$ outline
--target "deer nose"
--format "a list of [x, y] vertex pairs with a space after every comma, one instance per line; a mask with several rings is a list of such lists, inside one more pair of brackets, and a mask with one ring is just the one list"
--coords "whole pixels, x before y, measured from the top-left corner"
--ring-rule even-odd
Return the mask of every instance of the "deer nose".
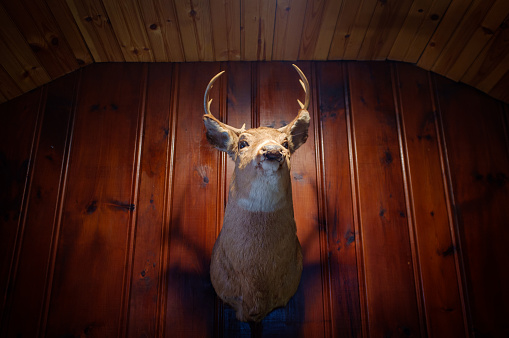
[[263, 155], [267, 160], [281, 161], [283, 155], [282, 154], [282, 147], [278, 145], [266, 145], [262, 147]]

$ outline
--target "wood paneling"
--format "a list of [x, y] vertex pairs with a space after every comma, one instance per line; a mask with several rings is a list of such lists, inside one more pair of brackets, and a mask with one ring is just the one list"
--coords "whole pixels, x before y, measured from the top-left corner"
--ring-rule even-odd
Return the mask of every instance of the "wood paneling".
[[[0, 64], [11, 78], [11, 85], [26, 92], [49, 81], [93, 62], [177, 62], [216, 61], [391, 60], [410, 62], [458, 81], [465, 82], [507, 103], [508, 87], [504, 81], [502, 89], [491, 90], [509, 70], [509, 61], [505, 53], [494, 56], [499, 51], [506, 49], [507, 39], [499, 38], [508, 27], [509, 7], [507, 0], [280, 0], [53, 0], [15, 1], [1, 0], [0, 5], [0, 50]], [[15, 89], [0, 91], [0, 103], [20, 95]]]
[[[24, 336], [37, 336], [39, 324], [43, 319], [46, 308], [45, 304], [49, 282], [52, 276], [52, 255], [54, 247], [54, 242], [58, 235], [60, 201], [67, 157], [67, 143], [70, 127], [78, 74], [75, 73], [51, 83], [48, 87], [45, 94], [45, 104], [39, 137], [33, 161], [33, 172], [27, 193], [26, 214], [19, 228], [21, 235], [13, 267], [11, 280], [12, 290], [7, 299], [8, 304], [11, 309], [9, 317], [6, 317], [7, 331], [7, 336], [15, 336], [20, 334]], [[47, 212], [52, 209], [58, 212]]]
[[[227, 71], [212, 89], [212, 110], [219, 119], [235, 126], [281, 126], [294, 117], [303, 94], [296, 74], [289, 62], [258, 63], [224, 62], [177, 64], [104, 64], [90, 66], [0, 106], [1, 242], [1, 336], [171, 336], [208, 337], [251, 336], [248, 324], [238, 322], [232, 309], [216, 298], [209, 277], [210, 253], [221, 226], [232, 169], [231, 160], [207, 144], [202, 122], [204, 89], [210, 78], [222, 69]], [[508, 106], [473, 89], [407, 64], [364, 62], [300, 62], [299, 66], [311, 81], [310, 138], [292, 157], [292, 185], [298, 234], [304, 253], [304, 268], [299, 289], [286, 307], [273, 311], [263, 322], [263, 336], [363, 337], [394, 336], [507, 336], [508, 274], [504, 264], [509, 258], [505, 243], [509, 240], [508, 191], [509, 163]]]

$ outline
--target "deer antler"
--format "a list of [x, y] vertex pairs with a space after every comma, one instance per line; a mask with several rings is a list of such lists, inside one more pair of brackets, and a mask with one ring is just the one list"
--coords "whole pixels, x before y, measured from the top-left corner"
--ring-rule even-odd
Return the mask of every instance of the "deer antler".
[[212, 101], [212, 99], [209, 100], [209, 92], [217, 78], [222, 75], [225, 71], [221, 71], [211, 79], [206, 89], [204, 96], [204, 109], [207, 114], [213, 115], [210, 110], [210, 106]]
[[299, 100], [297, 99], [298, 102], [302, 110], [307, 110], [307, 107], [308, 109], [310, 98], [310, 89], [308, 81], [306, 77], [299, 67], [298, 68], [295, 64], [291, 64], [296, 70], [301, 78], [299, 81], [305, 92], [305, 100], [304, 104]]
[[[204, 109], [206, 113], [213, 116], [213, 115], [210, 110], [210, 106], [213, 99], [209, 99], [209, 92], [217, 78], [221, 76], [225, 71], [221, 71], [212, 78], [209, 83], [206, 89], [204, 96]], [[235, 128], [231, 126], [224, 124], [222, 125], [230, 129], [238, 135], [246, 130], [245, 128], [245, 124], [243, 125], [241, 129]]]

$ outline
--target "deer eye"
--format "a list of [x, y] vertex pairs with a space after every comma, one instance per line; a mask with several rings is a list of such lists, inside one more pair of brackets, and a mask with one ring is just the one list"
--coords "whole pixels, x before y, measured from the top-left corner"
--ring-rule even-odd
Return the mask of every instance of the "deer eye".
[[239, 144], [239, 149], [242, 149], [250, 145], [248, 143], [247, 141], [241, 141]]
[[283, 145], [284, 148], [288, 149], [288, 141], [284, 141], [282, 145]]

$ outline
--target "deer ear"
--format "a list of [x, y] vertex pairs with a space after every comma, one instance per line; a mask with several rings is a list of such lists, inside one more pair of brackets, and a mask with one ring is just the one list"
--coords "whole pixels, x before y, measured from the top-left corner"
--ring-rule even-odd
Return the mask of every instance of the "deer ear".
[[205, 114], [203, 117], [204, 124], [206, 129], [206, 136], [209, 143], [216, 148], [221, 151], [227, 152], [232, 157], [238, 141], [238, 132], [239, 130], [223, 123], [218, 120], [213, 116], [209, 114]]
[[305, 143], [308, 137], [308, 130], [310, 122], [310, 117], [308, 111], [304, 109], [301, 109], [296, 118], [292, 122], [287, 125], [277, 130], [287, 134], [290, 140], [290, 152], [292, 153]]

